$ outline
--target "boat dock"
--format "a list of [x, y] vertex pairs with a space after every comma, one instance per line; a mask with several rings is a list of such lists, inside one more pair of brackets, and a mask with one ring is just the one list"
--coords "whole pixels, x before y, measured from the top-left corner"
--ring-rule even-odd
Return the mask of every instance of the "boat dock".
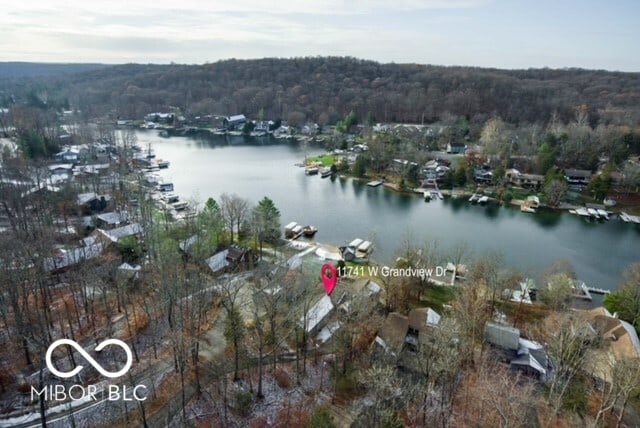
[[591, 287], [587, 286], [586, 288], [590, 293], [602, 295], [607, 295], [611, 293], [611, 291], [606, 289]]
[[574, 288], [576, 292], [573, 297], [579, 298], [585, 300], [592, 301], [593, 299], [591, 294], [608, 295], [612, 291], [604, 289], [595, 287], [587, 286], [584, 282], [580, 281]]
[[638, 216], [630, 215], [624, 212], [620, 212], [620, 217], [624, 222], [629, 223], [633, 223], [640, 224], [640, 216]]

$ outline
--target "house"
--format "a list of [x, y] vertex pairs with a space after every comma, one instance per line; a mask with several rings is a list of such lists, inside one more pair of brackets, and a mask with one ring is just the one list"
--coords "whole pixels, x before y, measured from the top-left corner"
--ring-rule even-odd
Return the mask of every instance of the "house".
[[213, 273], [218, 273], [224, 270], [228, 265], [229, 267], [229, 262], [227, 261], [228, 249], [226, 249], [214, 254], [214, 255], [204, 261], [209, 267]]
[[392, 165], [392, 169], [396, 172], [398, 173], [402, 173], [406, 168], [413, 167], [417, 167], [418, 165], [417, 163], [408, 161], [409, 160], [403, 159], [393, 159]]
[[240, 267], [251, 268], [257, 260], [252, 250], [247, 248], [243, 248], [234, 245], [228, 248], [227, 260], [233, 269], [237, 269]]
[[117, 243], [124, 238], [131, 236], [135, 236], [143, 234], [143, 229], [141, 225], [137, 223], [133, 223], [125, 226], [109, 230], [97, 229], [98, 234], [105, 239], [107, 243]]
[[158, 112], [154, 113], [147, 114], [144, 118], [145, 122], [164, 123], [166, 124], [173, 123], [174, 117], [174, 113], [165, 113]]
[[246, 116], [245, 118], [244, 114], [238, 114], [240, 115], [235, 115], [227, 117], [224, 121], [224, 123], [228, 130], [242, 130], [247, 121]]
[[544, 176], [536, 174], [525, 174], [521, 173], [516, 169], [510, 169], [505, 172], [505, 177], [508, 183], [514, 186], [539, 190], [543, 186], [544, 182]]
[[442, 316], [432, 309], [427, 307], [428, 308], [417, 308], [410, 311], [408, 317], [408, 332], [407, 330], [405, 341], [411, 350], [417, 350], [417, 345], [427, 343], [429, 335], [429, 330], [438, 326]]
[[32, 195], [38, 194], [49, 193], [56, 193], [60, 191], [60, 188], [47, 184], [42, 183], [42, 184], [33, 187], [26, 191], [21, 194], [21, 199]]
[[484, 334], [485, 340], [495, 348], [510, 365], [515, 370], [519, 370], [544, 380], [548, 379], [550, 374], [551, 364], [549, 357], [541, 344], [521, 337], [519, 329], [493, 322], [487, 322], [485, 325]]
[[88, 192], [86, 193], [82, 193], [77, 195], [77, 204], [80, 208], [84, 214], [88, 214], [99, 213], [103, 211], [107, 208], [110, 203], [112, 199], [110, 195], [99, 195], [94, 192]]
[[465, 144], [461, 143], [449, 142], [451, 143], [448, 143], [446, 148], [446, 152], [450, 154], [464, 154], [466, 151], [467, 147]]
[[484, 166], [483, 167], [477, 168], [474, 169], [474, 179], [477, 183], [486, 184], [490, 184], [493, 180], [493, 173], [488, 166]]
[[54, 164], [49, 166], [48, 169], [49, 171], [52, 176], [57, 175], [65, 175], [70, 176], [72, 173], [73, 168], [73, 164], [69, 163], [64, 163], [66, 164]]
[[56, 162], [65, 163], [74, 163], [79, 161], [80, 153], [79, 149], [75, 148], [68, 148], [54, 155]]
[[441, 180], [446, 174], [449, 170], [449, 166], [444, 163], [440, 160], [429, 160], [424, 166], [422, 173], [424, 179], [433, 180]]
[[438, 326], [442, 316], [430, 308], [417, 308], [410, 311], [408, 317], [397, 313], [391, 313], [385, 320], [376, 337], [375, 342], [387, 352], [396, 357], [399, 357], [405, 347], [412, 351], [417, 350], [418, 344], [426, 343], [429, 336], [429, 330]]
[[102, 243], [96, 242], [91, 245], [69, 249], [60, 249], [56, 255], [44, 259], [44, 267], [47, 272], [53, 273], [78, 264], [83, 261], [95, 258], [102, 254], [104, 247]]
[[272, 131], [272, 127], [276, 124], [271, 120], [267, 121], [263, 120], [260, 120], [255, 122], [254, 132], [262, 132], [269, 133]]
[[96, 216], [96, 226], [100, 228], [107, 229], [112, 229], [121, 225], [126, 224], [129, 222], [128, 212], [124, 211], [118, 212], [109, 212], [100, 214]]
[[218, 273], [230, 270], [239, 270], [242, 268], [251, 268], [256, 261], [255, 254], [249, 249], [239, 247], [234, 245], [213, 255], [213, 256], [205, 260], [205, 262], [214, 273]]
[[604, 341], [609, 350], [617, 359], [636, 358], [640, 358], [640, 341], [634, 327], [629, 323], [614, 317], [605, 307], [599, 307], [585, 312], [586, 316], [592, 326], [597, 333]]
[[409, 326], [409, 322], [407, 317], [398, 313], [394, 312], [388, 315], [383, 324], [379, 330], [374, 342], [377, 345], [383, 349], [387, 353], [395, 357], [398, 357], [404, 346]]
[[300, 320], [299, 323], [309, 335], [313, 335], [321, 329], [326, 323], [326, 319], [332, 314], [335, 309], [335, 307], [329, 295], [324, 295], [319, 301], [314, 304]]
[[333, 336], [343, 325], [338, 321], [334, 321], [329, 323], [320, 330], [315, 339], [317, 344], [321, 345], [327, 343]]
[[592, 175], [591, 171], [587, 170], [569, 169], [565, 169], [565, 178], [568, 184], [572, 185], [581, 186], [585, 186], [589, 184]]

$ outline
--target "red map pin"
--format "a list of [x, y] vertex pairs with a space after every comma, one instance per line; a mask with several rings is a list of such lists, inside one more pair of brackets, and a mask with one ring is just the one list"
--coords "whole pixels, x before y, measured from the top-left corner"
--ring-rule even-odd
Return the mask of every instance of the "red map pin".
[[333, 264], [329, 263], [325, 263], [321, 269], [321, 275], [325, 290], [327, 295], [331, 295], [337, 283], [338, 278], [337, 269]]

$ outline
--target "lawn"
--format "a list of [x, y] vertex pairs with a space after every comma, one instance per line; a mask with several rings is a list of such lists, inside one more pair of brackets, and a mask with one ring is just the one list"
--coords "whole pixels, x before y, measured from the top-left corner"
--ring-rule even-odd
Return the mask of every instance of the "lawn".
[[455, 288], [453, 287], [430, 285], [426, 289], [422, 294], [419, 305], [421, 307], [427, 306], [438, 312], [442, 311], [444, 305], [449, 304], [454, 299], [456, 292]]
[[330, 154], [325, 154], [327, 155], [322, 155], [314, 157], [308, 158], [306, 160], [306, 164], [314, 163], [319, 162], [325, 167], [333, 165], [336, 161], [336, 159], [334, 155]]

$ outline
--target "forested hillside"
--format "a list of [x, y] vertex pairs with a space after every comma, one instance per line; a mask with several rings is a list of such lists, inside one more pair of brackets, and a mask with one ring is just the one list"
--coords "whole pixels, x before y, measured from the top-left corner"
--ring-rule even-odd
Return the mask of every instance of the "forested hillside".
[[101, 68], [108, 67], [107, 65], [94, 63], [45, 63], [23, 62], [7, 62], [5, 63], [0, 63], [0, 78], [8, 78], [37, 77], [79, 73], [93, 70]]
[[[351, 58], [331, 57], [310, 57], [290, 59], [228, 60], [202, 65], [125, 65], [108, 67], [86, 72], [30, 80], [17, 85], [15, 80], [0, 80], [0, 89], [4, 94], [27, 99], [30, 92], [46, 93], [50, 97], [68, 99], [70, 105], [81, 110], [91, 117], [109, 114], [124, 118], [139, 118], [147, 113], [177, 107], [187, 114], [228, 114], [243, 113], [251, 117], [279, 117], [295, 124], [308, 120], [323, 124], [334, 123], [352, 110], [363, 120], [370, 111], [378, 122], [433, 122], [453, 116], [466, 116], [474, 123], [484, 123], [490, 116], [498, 116], [510, 124], [547, 123], [554, 111], [563, 122], [574, 118], [576, 106], [586, 105], [592, 127], [599, 123], [637, 125], [640, 121], [640, 73], [628, 73], [574, 69], [562, 70], [541, 69], [519, 70], [504, 70], [463, 67], [449, 67], [409, 64], [384, 64]], [[5, 64], [0, 66], [0, 76], [5, 74]]]

